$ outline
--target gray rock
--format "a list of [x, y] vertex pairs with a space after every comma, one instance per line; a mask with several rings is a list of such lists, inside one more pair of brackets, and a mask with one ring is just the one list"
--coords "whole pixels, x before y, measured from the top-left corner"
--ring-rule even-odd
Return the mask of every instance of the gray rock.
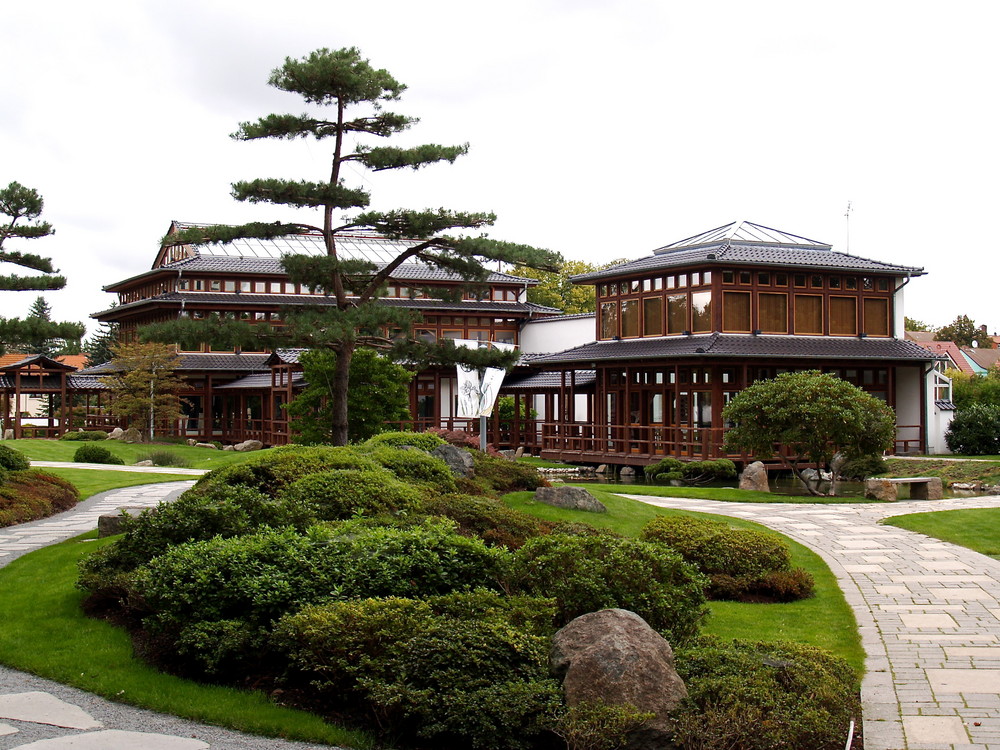
[[636, 471], [633, 467], [629, 466], [625, 466], [621, 468], [619, 474], [623, 477], [631, 477], [636, 475]]
[[155, 465], [152, 460], [144, 460], [138, 461], [133, 465], [138, 466], [142, 466], [147, 467]]
[[601, 464], [600, 466], [599, 464], [595, 470], [595, 473], [600, 474], [606, 474], [608, 469], [607, 465], [605, 464]]
[[449, 444], [444, 444], [436, 447], [431, 453], [431, 455], [444, 461], [448, 466], [454, 475], [468, 478], [472, 478], [475, 474], [474, 461], [472, 455], [468, 451]]
[[10, 428], [4, 430], [3, 437], [4, 440], [14, 440], [14, 430]]
[[674, 656], [669, 643], [636, 614], [622, 609], [607, 609], [576, 618], [555, 634], [550, 655], [550, 667], [553, 674], [562, 680], [567, 706], [573, 706], [583, 702], [603, 702], [610, 705], [631, 704], [641, 711], [656, 714], [653, 718], [630, 736], [627, 747], [633, 750], [655, 750], [669, 746], [670, 735], [669, 715], [687, 695], [686, 687], [674, 668]]
[[115, 427], [108, 435], [107, 439], [112, 440], [122, 440], [124, 436], [125, 432], [121, 427]]
[[839, 475], [844, 466], [847, 462], [847, 458], [841, 453], [837, 452], [831, 460], [830, 464], [831, 474]]
[[247, 452], [260, 450], [264, 447], [261, 441], [252, 439], [234, 445], [233, 449], [238, 452]]
[[188, 446], [194, 446], [196, 445], [198, 441], [192, 438], [190, 438], [186, 441]]
[[141, 431], [135, 428], [127, 428], [124, 432], [120, 439], [124, 442], [133, 444], [138, 443], [144, 443], [144, 437]]
[[897, 485], [885, 479], [865, 479], [865, 498], [882, 501], [891, 502], [898, 500]]
[[804, 482], [826, 481], [830, 481], [833, 475], [829, 472], [819, 470], [812, 468], [808, 468], [800, 471], [800, 477]]
[[746, 466], [740, 476], [739, 489], [769, 492], [769, 488], [767, 472], [763, 463], [759, 461], [755, 461]]
[[[222, 449], [224, 451], [234, 451], [235, 449], [234, 445], [229, 444], [231, 445], [224, 445]], [[217, 446], [212, 445], [213, 448], [217, 448]], [[200, 444], [204, 447], [205, 444]]]
[[195, 443], [195, 447], [205, 448], [214, 450], [218, 449], [216, 445], [212, 443], [199, 442]]
[[542, 487], [535, 490], [534, 497], [536, 501], [557, 507], [601, 513], [607, 512], [607, 508], [584, 488], [570, 486], [563, 486], [561, 487]]
[[512, 449], [505, 449], [498, 452], [506, 459], [512, 461], [516, 461], [516, 451]]
[[122, 533], [122, 526], [126, 517], [137, 517], [145, 509], [141, 507], [126, 507], [118, 507], [118, 513], [114, 515], [101, 515], [98, 519], [98, 538], [103, 538], [116, 535]]
[[519, 446], [515, 451], [514, 457], [517, 459], [521, 458], [524, 454], [525, 450], [523, 446]]

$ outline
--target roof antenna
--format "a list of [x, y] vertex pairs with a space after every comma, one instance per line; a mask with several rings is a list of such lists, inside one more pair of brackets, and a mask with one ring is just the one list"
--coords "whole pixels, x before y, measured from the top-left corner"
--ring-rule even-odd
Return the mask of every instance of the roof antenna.
[[847, 204], [847, 207], [844, 215], [845, 219], [846, 229], [846, 254], [850, 254], [850, 227], [849, 222], [850, 214], [852, 210], [852, 204], [850, 199]]

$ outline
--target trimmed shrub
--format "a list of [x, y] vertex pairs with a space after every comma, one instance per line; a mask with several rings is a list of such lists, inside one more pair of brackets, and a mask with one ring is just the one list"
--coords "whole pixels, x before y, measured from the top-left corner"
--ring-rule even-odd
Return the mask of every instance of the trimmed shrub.
[[446, 441], [437, 435], [430, 432], [421, 432], [398, 431], [381, 433], [368, 439], [364, 444], [376, 447], [386, 445], [394, 447], [409, 446], [430, 452], [440, 445], [445, 444]]
[[700, 551], [706, 542], [714, 536], [728, 529], [727, 523], [706, 518], [663, 516], [659, 516], [646, 523], [640, 534], [641, 539], [665, 544], [676, 550], [687, 560], [691, 561], [698, 557]]
[[639, 711], [633, 704], [608, 704], [601, 701], [592, 702], [583, 701], [575, 705], [567, 707], [556, 717], [550, 726], [550, 730], [564, 741], [568, 750], [615, 750], [626, 746], [630, 734], [639, 729], [647, 722], [655, 717], [655, 713]]
[[[541, 720], [559, 704], [559, 683], [548, 675], [548, 638], [523, 626], [504, 599], [495, 594], [481, 592], [420, 601], [396, 598], [332, 603], [306, 609], [281, 621], [276, 638], [296, 669], [293, 680], [320, 696], [325, 705], [347, 706], [355, 716], [375, 717], [388, 736], [432, 740], [435, 747], [465, 747], [486, 750], [533, 747], [532, 740], [541, 730]], [[514, 606], [535, 611], [532, 620], [551, 621], [551, 606], [522, 599]], [[478, 601], [470, 611], [469, 601]]]
[[43, 518], [74, 507], [79, 500], [79, 492], [71, 483], [59, 477], [38, 470], [8, 471], [0, 468], [0, 528]]
[[274, 621], [305, 606], [340, 599], [401, 596], [423, 597], [479, 588], [498, 588], [497, 578], [504, 558], [478, 541], [459, 536], [450, 522], [430, 520], [421, 525], [404, 528], [369, 527], [355, 522], [312, 528], [304, 535], [291, 529], [262, 531], [251, 535], [226, 539], [220, 537], [174, 546], [135, 573], [127, 598], [135, 610], [127, 613], [131, 618], [142, 617], [147, 632], [143, 648], [153, 661], [165, 661], [165, 667], [192, 674], [247, 676], [268, 670], [267, 638]]
[[799, 750], [838, 750], [843, 747], [850, 720], [861, 716], [857, 678], [846, 662], [818, 649], [791, 643], [752, 643], [736, 641], [724, 644], [714, 639], [699, 639], [698, 643], [677, 652], [677, 668], [687, 687], [690, 698], [672, 715], [676, 746], [685, 750], [720, 750], [734, 748], [745, 750], [772, 750], [776, 748], [795, 748]]
[[138, 458], [136, 463], [147, 460], [152, 462], [153, 466], [172, 467], [190, 467], [190, 461], [184, 457], [167, 450], [159, 449], [161, 450], [155, 450]]
[[422, 511], [429, 515], [446, 517], [456, 522], [460, 534], [479, 537], [491, 546], [502, 546], [511, 549], [519, 548], [528, 539], [541, 534], [541, 527], [538, 519], [526, 513], [512, 509], [499, 500], [477, 496], [452, 494], [436, 496], [423, 502]]
[[955, 412], [949, 428], [945, 436], [945, 442], [952, 452], [969, 455], [991, 455], [1000, 454], [1000, 405], [978, 403], [974, 403]]
[[395, 474], [401, 480], [426, 484], [441, 493], [455, 492], [457, 488], [454, 476], [445, 462], [417, 449], [408, 449], [389, 446], [363, 446], [368, 451], [364, 455]]
[[681, 481], [687, 484], [702, 484], [710, 481], [736, 478], [737, 474], [735, 464], [727, 459], [721, 459], [683, 462], [675, 458], [667, 457], [657, 463], [644, 468], [644, 473], [650, 480], [662, 482], [671, 481]]
[[74, 454], [74, 462], [116, 465], [124, 465], [124, 460], [112, 454], [108, 448], [99, 445], [87, 444], [79, 447]]
[[805, 569], [798, 568], [793, 570], [773, 571], [760, 575], [734, 576], [723, 574], [714, 574], [710, 576], [711, 583], [708, 592], [709, 598], [715, 600], [729, 600], [745, 602], [791, 602], [811, 597], [814, 592], [814, 579]]
[[484, 487], [485, 491], [501, 494], [518, 491], [531, 491], [548, 484], [531, 464], [514, 462], [502, 457], [490, 455], [477, 450], [471, 450], [475, 471], [475, 482]]
[[619, 607], [635, 612], [673, 643], [680, 643], [695, 635], [701, 621], [707, 614], [703, 590], [707, 582], [694, 566], [684, 562], [678, 553], [661, 545], [633, 539], [617, 538], [609, 535], [575, 536], [554, 534], [528, 540], [513, 556], [507, 589], [532, 596], [553, 597], [557, 603], [559, 626], [564, 625], [580, 615], [606, 608]]
[[30, 466], [30, 460], [21, 452], [8, 446], [0, 444], [0, 468], [12, 471], [20, 471], [27, 470]]
[[333, 469], [377, 469], [379, 465], [367, 455], [363, 455], [351, 447], [332, 447], [291, 445], [266, 450], [242, 462], [215, 470], [199, 479], [197, 487], [216, 485], [241, 485], [257, 489], [275, 497], [288, 485], [307, 475]]
[[373, 515], [407, 513], [417, 510], [421, 498], [420, 494], [389, 471], [383, 469], [367, 470], [344, 469], [327, 471], [311, 474], [288, 485], [279, 495], [280, 499], [287, 499], [314, 509], [316, 517], [321, 520], [343, 520], [359, 514]]
[[100, 430], [83, 430], [81, 431], [72, 431], [64, 433], [59, 439], [66, 441], [102, 441], [108, 439], [108, 433]]
[[889, 468], [881, 456], [869, 456], [846, 461], [841, 469], [840, 477], [847, 480], [862, 481], [868, 478], [886, 473]]

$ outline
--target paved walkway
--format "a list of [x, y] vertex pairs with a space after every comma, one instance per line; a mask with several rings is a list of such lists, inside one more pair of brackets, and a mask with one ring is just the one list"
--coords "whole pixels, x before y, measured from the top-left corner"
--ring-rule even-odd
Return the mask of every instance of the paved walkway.
[[[314, 750], [322, 746], [247, 735], [109, 701], [88, 693], [18, 671], [0, 667], [0, 750], [207, 750]], [[151, 507], [163, 500], [171, 499], [194, 484], [192, 480], [135, 486], [101, 493], [81, 503], [74, 509], [50, 518], [0, 530], [0, 566], [28, 552], [94, 529], [99, 515], [114, 514], [119, 507]], [[204, 473], [200, 470], [183, 470], [187, 473]], [[101, 470], [113, 467], [93, 465]], [[75, 468], [87, 468], [76, 463]], [[158, 467], [144, 467], [155, 471]]]
[[654, 505], [733, 516], [764, 524], [817, 551], [832, 569], [857, 619], [867, 657], [862, 691], [865, 750], [1000, 750], [1000, 562], [972, 551], [877, 522], [889, 516], [949, 509], [1000, 507], [1000, 496], [881, 504], [748, 504], [624, 495]]

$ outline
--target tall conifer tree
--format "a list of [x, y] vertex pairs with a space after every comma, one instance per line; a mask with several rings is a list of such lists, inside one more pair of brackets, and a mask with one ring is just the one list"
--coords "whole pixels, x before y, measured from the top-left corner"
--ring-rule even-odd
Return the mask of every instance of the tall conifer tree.
[[[289, 58], [271, 74], [269, 85], [298, 96], [327, 115], [272, 114], [241, 125], [232, 137], [238, 140], [314, 138], [333, 141], [329, 177], [316, 182], [268, 178], [234, 183], [233, 195], [237, 200], [317, 210], [322, 223], [259, 223], [191, 229], [167, 236], [163, 242], [173, 245], [228, 242], [241, 237], [272, 238], [296, 233], [321, 232], [326, 250], [325, 256], [289, 255], [282, 262], [291, 280], [322, 291], [334, 304], [287, 311], [282, 329], [243, 325], [235, 321], [180, 321], [148, 327], [143, 336], [161, 341], [210, 342], [324, 348], [336, 352], [336, 370], [331, 387], [332, 441], [340, 445], [348, 441], [347, 392], [351, 359], [358, 346], [390, 346], [385, 330], [411, 330], [413, 315], [402, 308], [378, 304], [378, 298], [395, 270], [404, 262], [421, 261], [452, 272], [471, 283], [484, 282], [489, 274], [485, 262], [496, 261], [555, 270], [562, 258], [557, 254], [524, 245], [497, 241], [482, 236], [448, 235], [449, 230], [478, 230], [493, 224], [495, 214], [455, 212], [447, 209], [362, 211], [338, 224], [336, 211], [369, 208], [369, 191], [345, 184], [344, 172], [347, 165], [378, 171], [422, 167], [442, 161], [452, 162], [467, 152], [468, 146], [427, 144], [408, 148], [360, 144], [351, 149], [348, 140], [391, 137], [408, 129], [417, 119], [384, 110], [386, 105], [399, 99], [406, 87], [384, 70], [372, 67], [355, 48], [335, 50], [320, 49], [299, 60]], [[360, 228], [372, 229], [391, 239], [415, 241], [384, 266], [338, 254], [338, 234]], [[446, 362], [461, 358], [483, 363], [486, 355], [460, 354], [448, 341], [431, 352], [411, 340], [400, 345], [411, 358]]]

